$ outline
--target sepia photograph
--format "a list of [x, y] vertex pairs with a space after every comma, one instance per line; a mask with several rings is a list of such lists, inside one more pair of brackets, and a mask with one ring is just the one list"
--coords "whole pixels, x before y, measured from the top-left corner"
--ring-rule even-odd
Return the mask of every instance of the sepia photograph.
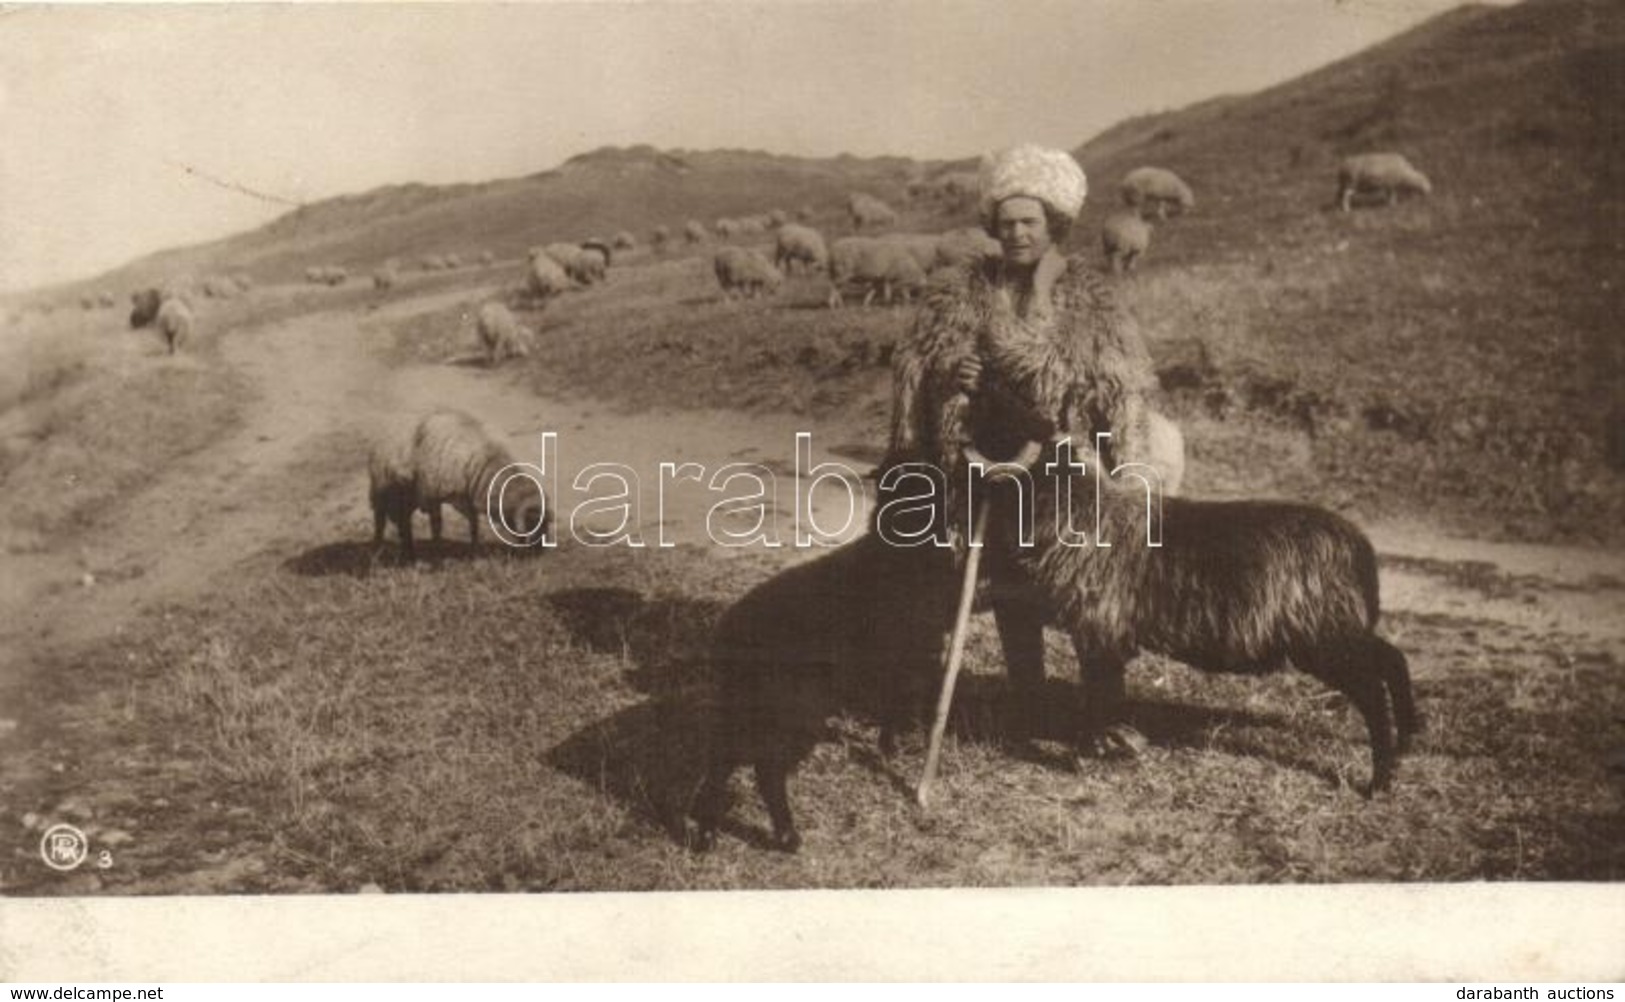
[[[1229, 901], [1243, 930], [1280, 902], [1372, 920], [1350, 894], [1425, 892], [1492, 926], [1472, 888], [1531, 894], [1545, 914], [1625, 917], [1625, 5], [1609, 0], [875, 0], [693, 2], [0, 4], [0, 931], [71, 901], [90, 909], [141, 898], [173, 921], [255, 901], [289, 930], [408, 898], [430, 924], [520, 927], [560, 901], [615, 902], [599, 919], [703, 906], [727, 929], [772, 928], [801, 899], [861, 944], [856, 914], [980, 916], [1042, 890], [1032, 921], [1111, 900], [1149, 927]], [[1404, 967], [1397, 976], [1472, 979], [1484, 971]], [[1609, 961], [1587, 977], [1625, 977], [1625, 937]]]

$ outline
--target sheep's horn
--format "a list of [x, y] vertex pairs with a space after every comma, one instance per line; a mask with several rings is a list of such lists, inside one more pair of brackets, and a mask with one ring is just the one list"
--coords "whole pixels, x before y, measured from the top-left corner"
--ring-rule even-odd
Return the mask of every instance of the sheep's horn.
[[1034, 465], [1043, 453], [1043, 443], [1030, 439], [1013, 458], [1002, 461], [991, 460], [973, 446], [967, 444], [962, 453], [968, 462], [981, 464], [988, 472], [986, 476], [987, 482], [994, 483], [1009, 479], [1015, 474], [1011, 467], [1025, 470]]

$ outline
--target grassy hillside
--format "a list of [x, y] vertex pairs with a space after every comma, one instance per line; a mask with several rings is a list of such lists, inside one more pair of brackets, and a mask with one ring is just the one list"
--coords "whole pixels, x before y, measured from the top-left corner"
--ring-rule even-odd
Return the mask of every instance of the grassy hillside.
[[[1621, 423], [1625, 348], [1616, 333], [1625, 213], [1618, 158], [1625, 107], [1625, 17], [1619, 5], [1583, 0], [1535, 0], [1512, 8], [1465, 7], [1366, 52], [1269, 91], [1124, 123], [1076, 150], [1097, 191], [1080, 226], [1085, 240], [1115, 201], [1116, 178], [1142, 163], [1172, 168], [1193, 186], [1199, 202], [1195, 213], [1157, 228], [1146, 269], [1127, 292], [1171, 367], [1182, 409], [1217, 416], [1246, 410], [1301, 429], [1310, 439], [1314, 471], [1358, 495], [1480, 511], [1513, 536], [1616, 534], [1621, 519]], [[1435, 180], [1432, 199], [1344, 215], [1332, 210], [1337, 162], [1347, 154], [1377, 150], [1401, 151]]]

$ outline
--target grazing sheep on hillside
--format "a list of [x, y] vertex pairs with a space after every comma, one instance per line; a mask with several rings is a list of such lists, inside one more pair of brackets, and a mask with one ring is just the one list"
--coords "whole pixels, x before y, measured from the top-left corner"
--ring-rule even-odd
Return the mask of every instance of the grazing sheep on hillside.
[[1171, 207], [1175, 215], [1194, 209], [1195, 198], [1188, 185], [1173, 172], [1162, 168], [1148, 166], [1134, 169], [1125, 176], [1120, 185], [1120, 193], [1125, 204], [1140, 210], [1142, 214], [1154, 208], [1159, 219], [1166, 219]]
[[580, 248], [570, 264], [565, 269], [573, 281], [581, 285], [588, 286], [604, 281], [607, 276], [609, 253], [607, 248], [597, 242]]
[[652, 248], [656, 253], [663, 252], [670, 241], [671, 237], [670, 229], [662, 224], [655, 227], [651, 233], [650, 242]]
[[718, 218], [713, 225], [713, 231], [720, 237], [724, 239], [730, 239], [736, 235], [738, 231], [738, 224], [733, 218]]
[[165, 342], [169, 354], [174, 355], [191, 339], [194, 323], [192, 312], [184, 301], [177, 298], [165, 299], [156, 315], [155, 326]]
[[116, 304], [116, 300], [113, 294], [107, 291], [102, 291], [97, 296], [97, 304], [99, 308], [113, 308]]
[[442, 256], [446, 268], [451, 269], [461, 268], [462, 262], [460, 255], [456, 253], [449, 253]]
[[559, 242], [549, 244], [542, 248], [542, 252], [556, 262], [568, 272], [582, 252], [578, 245]]
[[529, 264], [526, 289], [528, 294], [532, 299], [544, 303], [548, 300], [567, 291], [571, 284], [570, 276], [552, 257], [544, 253], [532, 253]]
[[856, 193], [849, 197], [848, 210], [854, 231], [862, 232], [867, 229], [874, 229], [897, 224], [897, 215], [892, 208], [879, 199], [864, 193]]
[[684, 237], [690, 245], [704, 243], [708, 238], [708, 234], [703, 224], [696, 220], [689, 220], [684, 226]]
[[496, 259], [494, 253], [489, 250], [484, 250], [479, 253], [478, 259], [480, 264], [485, 267], [489, 267], [493, 265]]
[[1106, 262], [1113, 274], [1120, 274], [1134, 269], [1140, 256], [1148, 250], [1151, 237], [1151, 227], [1137, 209], [1115, 211], [1104, 221], [1101, 232], [1102, 246]]
[[973, 227], [949, 231], [938, 238], [936, 256], [931, 269], [955, 268], [975, 264], [986, 258], [1003, 253], [1001, 245], [983, 229]]
[[[1264, 673], [1291, 663], [1348, 696], [1365, 720], [1372, 751], [1372, 792], [1389, 788], [1397, 759], [1420, 729], [1405, 655], [1374, 633], [1379, 611], [1377, 564], [1372, 544], [1356, 526], [1330, 511], [1306, 504], [1260, 501], [1196, 501], [1163, 495], [1159, 520], [1150, 515], [1146, 492], [1123, 475], [1098, 485], [1099, 467], [1094, 452], [1079, 448], [1071, 475], [1051, 476], [1039, 465], [1031, 476], [1033, 546], [989, 543], [989, 559], [1009, 559], [1034, 588], [1048, 616], [1071, 635], [1080, 666], [1086, 721], [1079, 748], [1096, 753], [1128, 747], [1122, 722], [1125, 665], [1141, 650], [1159, 653], [1209, 673]], [[1045, 451], [1034, 442], [1016, 462], [1031, 469]], [[1080, 527], [1099, 534], [1082, 542], [1059, 537]], [[1160, 546], [1146, 545], [1153, 526]]]
[[517, 476], [497, 483], [498, 474], [516, 462], [507, 448], [478, 420], [459, 410], [440, 410], [423, 417], [407, 436], [376, 439], [369, 454], [369, 498], [374, 517], [374, 543], [383, 543], [386, 520], [395, 524], [404, 557], [410, 561], [415, 555], [411, 520], [415, 510], [429, 515], [432, 539], [439, 540], [442, 534], [442, 506], [449, 503], [468, 521], [471, 547], [478, 546], [480, 521], [487, 517], [494, 484], [505, 526], [492, 525], [527, 539], [550, 536], [553, 517], [549, 506], [535, 480]]
[[424, 271], [436, 271], [444, 269], [444, 264], [441, 258], [437, 255], [426, 255], [420, 259], [420, 268]]
[[769, 227], [776, 230], [789, 222], [789, 215], [782, 209], [775, 208], [769, 212], [767, 217]]
[[606, 269], [612, 264], [613, 256], [613, 247], [611, 243], [595, 238], [591, 238], [581, 243], [582, 251], [596, 253], [602, 257]]
[[397, 275], [393, 267], [385, 266], [375, 271], [372, 276], [373, 289], [380, 291], [387, 291], [395, 286], [397, 279]]
[[811, 221], [814, 217], [814, 211], [811, 206], [804, 205], [794, 210], [794, 217], [797, 221], [805, 223]]
[[1419, 194], [1425, 196], [1431, 194], [1432, 186], [1427, 176], [1417, 169], [1402, 155], [1395, 153], [1372, 153], [1347, 157], [1339, 166], [1337, 199], [1342, 211], [1347, 212], [1356, 193], [1386, 195], [1386, 203], [1392, 206], [1401, 195]]
[[156, 317], [163, 301], [161, 291], [157, 288], [148, 288], [131, 293], [132, 309], [128, 319], [131, 329], [139, 329], [151, 323]]
[[935, 183], [937, 198], [951, 207], [962, 208], [974, 204], [981, 194], [981, 184], [979, 174], [974, 171], [954, 171], [940, 176]]
[[725, 613], [713, 633], [710, 658], [716, 674], [717, 700], [705, 776], [692, 811], [697, 824], [696, 849], [710, 849], [729, 806], [729, 780], [740, 765], [754, 766], [756, 785], [771, 818], [773, 846], [793, 853], [801, 843], [788, 798], [788, 778], [819, 741], [828, 739], [828, 719], [841, 710], [864, 710], [880, 720], [883, 733], [896, 733], [934, 681], [942, 635], [950, 625], [956, 584], [950, 564], [939, 550], [894, 547], [870, 533], [813, 560], [793, 566], [752, 589]]
[[775, 265], [787, 274], [791, 273], [793, 266], [799, 265], [804, 271], [814, 271], [826, 268], [828, 261], [828, 252], [822, 236], [812, 228], [797, 224], [787, 224], [779, 228], [776, 239]]
[[487, 365], [493, 366], [509, 357], [526, 357], [529, 353], [528, 346], [535, 336], [530, 329], [519, 324], [507, 306], [498, 302], [488, 302], [481, 307], [477, 317], [477, 332], [485, 352]]
[[97, 304], [95, 298], [88, 294], [83, 294], [79, 299], [79, 304], [84, 311], [95, 311]]
[[623, 230], [614, 234], [611, 242], [613, 249], [621, 251], [631, 251], [635, 249], [638, 244], [634, 235], [628, 231]]
[[913, 257], [923, 272], [931, 270], [936, 264], [940, 238], [935, 234], [891, 233], [877, 238], [885, 242], [901, 247]]
[[746, 298], [754, 298], [759, 294], [770, 294], [778, 289], [782, 280], [781, 272], [757, 250], [731, 246], [718, 249], [714, 259], [714, 272], [726, 298], [732, 298], [735, 293]]
[[240, 292], [248, 292], [253, 286], [253, 280], [246, 274], [239, 273], [231, 276], [231, 280], [236, 284]]
[[867, 237], [847, 237], [836, 241], [830, 248], [829, 272], [831, 287], [828, 303], [832, 309], [844, 304], [844, 287], [854, 284], [865, 289], [864, 305], [869, 305], [878, 293], [888, 306], [899, 293], [905, 300], [926, 283], [925, 273], [905, 246]]
[[220, 299], [230, 299], [235, 298], [239, 290], [235, 282], [223, 276], [209, 276], [203, 280], [202, 291], [205, 297]]

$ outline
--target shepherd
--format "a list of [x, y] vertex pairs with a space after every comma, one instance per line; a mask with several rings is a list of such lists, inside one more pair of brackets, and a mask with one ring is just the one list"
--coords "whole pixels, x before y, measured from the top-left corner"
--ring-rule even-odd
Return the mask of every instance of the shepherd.
[[[879, 472], [880, 494], [874, 529], [888, 539], [913, 538], [927, 531], [965, 557], [972, 531], [966, 520], [966, 450], [998, 461], [1013, 457], [1030, 441], [1048, 442], [1065, 435], [1088, 443], [1109, 432], [1105, 470], [1139, 462], [1158, 469], [1182, 466], [1183, 456], [1159, 455], [1158, 443], [1179, 437], [1152, 433], [1154, 425], [1172, 427], [1149, 407], [1155, 383], [1149, 354], [1133, 318], [1116, 302], [1110, 282], [1078, 258], [1069, 258], [1061, 248], [1087, 197], [1087, 180], [1079, 164], [1065, 151], [1024, 144], [984, 158], [980, 171], [982, 221], [1001, 251], [958, 267], [925, 301], [909, 334], [894, 353], [892, 419], [888, 452]], [[1043, 628], [1051, 613], [1040, 590], [1015, 556], [1023, 524], [1029, 525], [1018, 478], [989, 486], [975, 506], [987, 512], [984, 570], [1012, 692], [1008, 730], [1019, 740], [1036, 734], [1043, 677]], [[934, 511], [887, 504], [887, 483], [899, 484], [908, 470], [939, 478]], [[1098, 736], [1099, 753], [1136, 753], [1144, 742], [1125, 722]]]

